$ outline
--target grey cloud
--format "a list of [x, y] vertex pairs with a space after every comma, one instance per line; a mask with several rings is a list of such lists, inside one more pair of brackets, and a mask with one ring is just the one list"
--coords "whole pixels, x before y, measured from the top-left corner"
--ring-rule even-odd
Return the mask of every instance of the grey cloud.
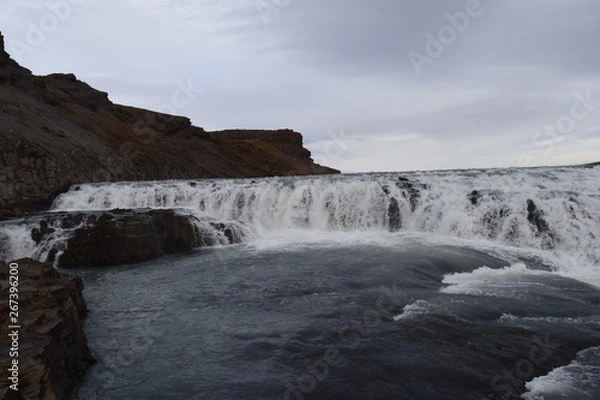
[[[109, 93], [113, 99], [153, 109], [168, 95], [174, 79], [188, 79], [207, 88], [181, 113], [189, 116], [198, 125], [213, 129], [232, 127], [267, 128], [288, 127], [302, 131], [314, 154], [324, 154], [323, 146], [331, 141], [330, 130], [345, 129], [346, 149], [337, 159], [356, 170], [468, 166], [469, 159], [481, 166], [516, 165], [520, 155], [531, 151], [538, 165], [560, 159], [560, 143], [547, 158], [532, 143], [533, 134], [569, 111], [573, 91], [590, 89], [600, 94], [600, 82], [596, 77], [600, 64], [596, 42], [600, 34], [600, 3], [595, 0], [481, 0], [483, 11], [452, 41], [417, 74], [407, 55], [411, 50], [426, 56], [426, 32], [436, 36], [449, 22], [446, 14], [464, 11], [469, 0], [291, 0], [265, 23], [254, 0], [132, 0], [114, 1], [86, 0], [76, 14], [22, 61], [35, 71], [74, 72], [82, 79]], [[8, 0], [0, 20], [6, 38], [21, 38], [28, 22], [48, 11], [42, 2]], [[560, 140], [569, 146], [570, 157], [589, 154], [583, 140], [593, 139], [599, 122], [600, 102], [594, 111]], [[449, 146], [460, 150], [460, 156], [442, 153]], [[391, 140], [402, 135], [414, 135], [414, 140]], [[426, 157], [430, 150], [435, 157]]]

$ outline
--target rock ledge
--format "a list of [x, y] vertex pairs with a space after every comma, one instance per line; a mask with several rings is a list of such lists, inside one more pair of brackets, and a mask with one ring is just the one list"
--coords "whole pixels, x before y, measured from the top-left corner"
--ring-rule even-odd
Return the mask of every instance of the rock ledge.
[[[90, 352], [83, 330], [81, 320], [86, 312], [86, 305], [82, 296], [83, 284], [81, 279], [58, 272], [49, 263], [41, 263], [31, 259], [23, 259], [15, 261], [18, 266], [18, 323], [21, 327], [18, 331], [19, 392], [16, 392], [6, 387], [0, 389], [1, 399], [30, 400], [57, 400], [68, 399], [69, 393], [82, 379], [88, 367], [95, 361]], [[1, 270], [0, 275], [2, 299], [9, 299], [9, 269], [7, 264], [0, 263]], [[3, 300], [0, 315], [0, 334], [4, 339], [8, 335], [9, 304]], [[13, 364], [8, 352], [1, 352], [0, 357], [0, 365], [4, 366]], [[8, 369], [3, 367], [0, 373], [1, 382], [8, 382]]]

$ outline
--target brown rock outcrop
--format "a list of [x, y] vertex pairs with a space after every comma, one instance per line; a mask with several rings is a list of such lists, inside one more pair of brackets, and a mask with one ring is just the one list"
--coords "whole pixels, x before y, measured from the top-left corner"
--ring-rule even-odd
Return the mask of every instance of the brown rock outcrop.
[[192, 250], [197, 243], [197, 237], [193, 224], [184, 216], [178, 215], [171, 210], [149, 210], [145, 212], [138, 212], [127, 210], [116, 210], [92, 218], [96, 221], [88, 226], [77, 229], [73, 237], [68, 240], [67, 247], [59, 259], [59, 266], [68, 268], [87, 266], [112, 265], [142, 261], [158, 257], [162, 255], [188, 251]]
[[[50, 213], [28, 218], [40, 227], [32, 229], [32, 239], [48, 250], [49, 260], [53, 262], [58, 251], [63, 252], [58, 259], [58, 266], [66, 268], [75, 268], [85, 266], [100, 266], [139, 262], [170, 254], [187, 252], [199, 247], [221, 244], [230, 244], [242, 242], [246, 229], [238, 222], [217, 220], [206, 217], [201, 220], [195, 216], [169, 209], [116, 209], [111, 211]], [[65, 240], [57, 241], [52, 237], [56, 229], [62, 230]]]
[[[72, 388], [81, 381], [86, 370], [95, 361], [90, 353], [80, 320], [86, 312], [86, 305], [82, 295], [83, 284], [80, 278], [68, 276], [57, 271], [49, 264], [42, 263], [29, 259], [16, 260], [18, 267], [18, 323], [21, 327], [18, 331], [18, 357], [14, 357], [18, 362], [18, 393], [2, 385], [0, 395], [4, 399], [43, 400], [67, 399]], [[8, 339], [9, 313], [9, 303], [3, 300], [0, 315], [0, 334], [3, 343]], [[9, 299], [9, 269], [7, 264], [0, 263], [1, 299]], [[1, 370], [0, 379], [3, 383], [8, 382], [9, 371], [4, 366], [12, 365], [12, 359], [7, 352], [1, 352], [0, 359]], [[10, 348], [14, 344], [11, 337]]]
[[340, 171], [315, 164], [310, 157], [310, 152], [302, 147], [302, 134], [286, 129], [269, 131], [247, 130], [234, 130], [210, 132], [192, 125], [189, 118], [113, 104], [105, 92], [99, 91], [80, 81], [73, 74], [54, 74], [42, 77], [32, 75], [30, 71], [20, 66], [7, 55], [0, 38], [0, 162], [0, 211], [0, 218], [46, 208], [57, 194], [76, 183], [106, 181], [205, 178], [233, 178], [336, 173]]

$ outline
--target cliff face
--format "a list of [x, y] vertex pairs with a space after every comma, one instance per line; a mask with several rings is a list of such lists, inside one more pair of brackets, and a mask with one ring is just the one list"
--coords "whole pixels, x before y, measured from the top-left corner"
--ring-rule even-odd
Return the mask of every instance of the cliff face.
[[[4, 341], [11, 332], [11, 351], [16, 352], [10, 357], [9, 351], [0, 353], [0, 362], [2, 366], [14, 366], [12, 372], [3, 367], [0, 373], [1, 382], [17, 383], [17, 392], [4, 385], [0, 389], [0, 398], [6, 399], [39, 400], [53, 400], [66, 399], [71, 389], [81, 381], [86, 370], [94, 361], [88, 347], [81, 320], [86, 311], [86, 304], [82, 296], [83, 284], [79, 277], [72, 277], [58, 272], [49, 264], [40, 263], [29, 258], [15, 261], [18, 266], [18, 330], [7, 328], [10, 324], [8, 300], [2, 303], [1, 324], [0, 332]], [[9, 266], [0, 262], [1, 295], [3, 299], [9, 299]], [[18, 372], [18, 381], [8, 380], [15, 370]]]
[[209, 132], [192, 125], [188, 118], [163, 114], [141, 109], [113, 104], [106, 93], [94, 89], [71, 74], [54, 74], [42, 77], [35, 76], [12, 60], [6, 52], [0, 36], [0, 208], [15, 214], [28, 209], [45, 208], [57, 194], [75, 183], [102, 181], [205, 178], [232, 178], [336, 173], [340, 171], [315, 164], [302, 144], [302, 135], [287, 129], [274, 131], [236, 130]]

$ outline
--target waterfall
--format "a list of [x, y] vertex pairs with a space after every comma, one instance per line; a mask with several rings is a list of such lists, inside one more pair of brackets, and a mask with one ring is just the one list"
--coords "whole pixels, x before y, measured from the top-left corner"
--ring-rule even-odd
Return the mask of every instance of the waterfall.
[[[600, 257], [600, 168], [551, 168], [356, 174], [331, 176], [229, 180], [191, 180], [77, 184], [54, 200], [52, 211], [109, 210], [119, 208], [179, 208], [226, 220], [242, 221], [259, 236], [266, 231], [289, 229], [324, 231], [377, 231], [388, 235], [390, 231], [423, 232], [464, 239], [485, 240], [504, 245], [540, 249], [554, 249], [583, 254], [592, 262], [597, 263]], [[15, 237], [0, 226], [0, 241], [3, 235]]]

